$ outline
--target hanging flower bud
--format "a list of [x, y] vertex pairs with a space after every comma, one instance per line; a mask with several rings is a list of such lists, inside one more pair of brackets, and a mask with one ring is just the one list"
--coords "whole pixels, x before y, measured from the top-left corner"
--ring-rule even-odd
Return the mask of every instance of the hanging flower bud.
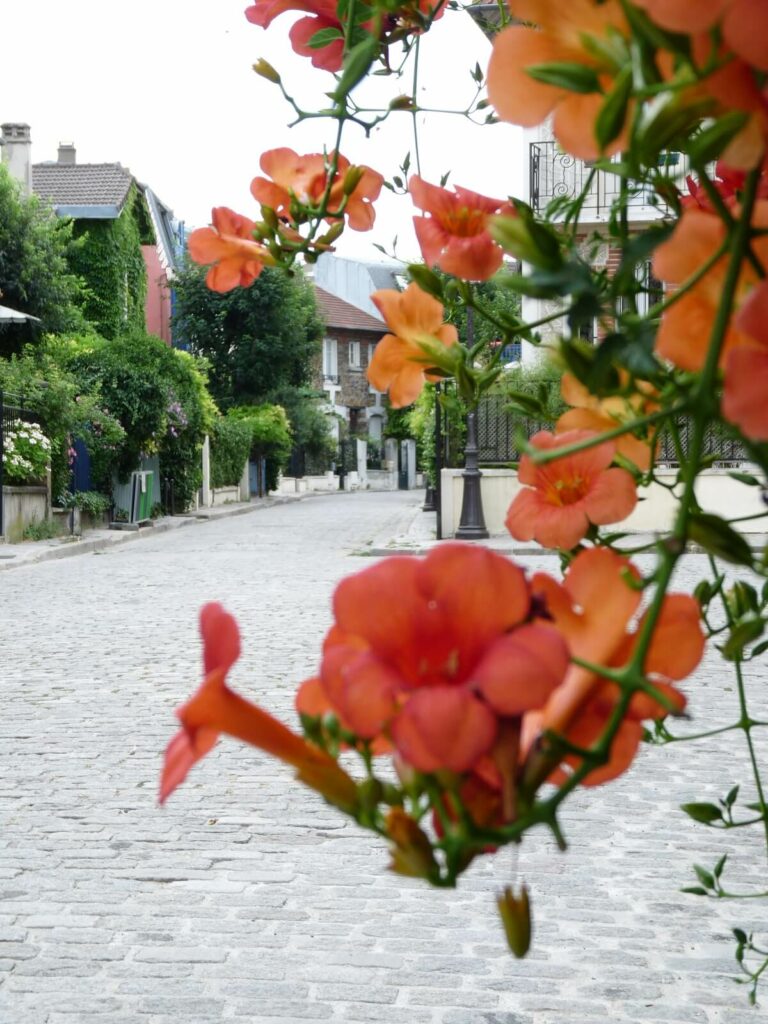
[[523, 958], [529, 950], [531, 939], [531, 919], [529, 895], [527, 886], [522, 884], [519, 896], [514, 894], [512, 887], [505, 887], [503, 894], [497, 897], [497, 905], [508, 943], [510, 949], [517, 958]]

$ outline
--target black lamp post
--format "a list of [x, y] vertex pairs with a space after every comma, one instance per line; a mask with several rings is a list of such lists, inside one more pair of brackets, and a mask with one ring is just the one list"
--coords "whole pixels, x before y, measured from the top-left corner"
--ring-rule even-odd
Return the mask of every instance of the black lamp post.
[[[489, 534], [484, 519], [481, 490], [481, 480], [482, 474], [478, 467], [477, 420], [476, 405], [467, 412], [467, 436], [465, 448], [465, 467], [462, 474], [463, 484], [463, 493], [460, 523], [455, 535], [457, 539], [471, 540], [488, 538]], [[474, 342], [474, 310], [470, 307], [467, 311], [467, 339], [470, 349]]]

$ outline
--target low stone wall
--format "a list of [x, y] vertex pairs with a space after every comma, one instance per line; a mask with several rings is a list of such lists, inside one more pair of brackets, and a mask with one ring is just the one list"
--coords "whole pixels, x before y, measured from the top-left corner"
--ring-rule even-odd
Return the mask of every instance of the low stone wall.
[[226, 487], [211, 489], [211, 505], [213, 506], [228, 503], [236, 503], [241, 501], [239, 486]]
[[[726, 470], [713, 469], [703, 473], [697, 481], [696, 496], [703, 510], [720, 516], [728, 521], [766, 511], [762, 501], [760, 488], [746, 486], [729, 477]], [[624, 531], [644, 533], [664, 532], [670, 529], [677, 504], [671, 492], [659, 483], [647, 488], [641, 488], [639, 494], [640, 500], [631, 516], [615, 527]], [[504, 523], [508, 507], [520, 489], [516, 472], [509, 469], [483, 469], [481, 487], [485, 523], [491, 535], [504, 535], [506, 531]], [[454, 536], [460, 520], [463, 490], [462, 469], [445, 469], [441, 476], [442, 498], [442, 531], [445, 538]], [[741, 523], [739, 528], [747, 532], [766, 533], [766, 519], [756, 519]], [[670, 469], [658, 471], [657, 475], [664, 483], [674, 484], [678, 471]]]
[[374, 470], [368, 469], [367, 473], [368, 485], [371, 490], [382, 490], [389, 491], [398, 489], [398, 477], [396, 469], [392, 469]]
[[5, 541], [9, 543], [17, 543], [21, 541], [26, 528], [36, 522], [42, 522], [48, 518], [50, 509], [47, 486], [4, 486], [2, 490], [3, 510], [3, 533]]

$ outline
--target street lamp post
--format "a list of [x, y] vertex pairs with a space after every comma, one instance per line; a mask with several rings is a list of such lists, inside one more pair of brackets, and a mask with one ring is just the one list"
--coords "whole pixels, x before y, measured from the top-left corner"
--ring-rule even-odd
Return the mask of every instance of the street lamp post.
[[[467, 413], [467, 436], [465, 448], [465, 467], [462, 474], [463, 484], [463, 493], [460, 523], [455, 535], [457, 539], [471, 540], [488, 538], [489, 534], [485, 522], [482, 502], [481, 485], [482, 474], [478, 467], [477, 418], [477, 409], [475, 404]], [[474, 310], [470, 307], [467, 311], [467, 341], [470, 349], [474, 343]]]

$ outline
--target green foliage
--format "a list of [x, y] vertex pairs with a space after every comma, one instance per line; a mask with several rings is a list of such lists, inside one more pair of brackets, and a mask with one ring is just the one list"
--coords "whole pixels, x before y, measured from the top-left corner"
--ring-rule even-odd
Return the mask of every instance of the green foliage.
[[230, 410], [229, 415], [251, 427], [251, 458], [255, 460], [266, 458], [267, 489], [272, 490], [276, 488], [279, 472], [286, 467], [293, 444], [291, 428], [286, 412], [281, 406], [267, 404], [258, 406], [238, 406]]
[[553, 360], [541, 359], [531, 366], [525, 365], [504, 372], [492, 390], [492, 393], [499, 393], [509, 398], [510, 412], [553, 424], [568, 407], [560, 393], [562, 370]]
[[111, 500], [108, 495], [94, 491], [75, 491], [77, 492], [62, 494], [59, 500], [59, 506], [63, 508], [75, 508], [79, 509], [95, 519], [99, 519], [109, 512], [111, 505]]
[[266, 269], [248, 289], [237, 288], [225, 294], [213, 292], [205, 285], [205, 269], [189, 262], [175, 278], [176, 310], [173, 329], [194, 354], [206, 357], [210, 365], [210, 389], [217, 403], [225, 409], [234, 404], [280, 401], [273, 396], [280, 388], [305, 386], [310, 379], [312, 362], [318, 356], [322, 329], [311, 285], [300, 276], [288, 277], [280, 272]]
[[[173, 485], [175, 503], [180, 507], [186, 506], [201, 482], [200, 448], [215, 414], [215, 407], [206, 390], [205, 367], [188, 354], [171, 349], [158, 338], [138, 333], [112, 341], [93, 337], [70, 343], [68, 365], [84, 389], [99, 395], [106, 410], [115, 417], [124, 431], [122, 443], [116, 447], [108, 469], [124, 479], [137, 467], [142, 455], [158, 453], [162, 473]], [[97, 475], [93, 482], [102, 489], [108, 489], [112, 481]]]
[[24, 344], [41, 339], [44, 332], [56, 333], [80, 329], [84, 323], [79, 306], [81, 299], [81, 283], [68, 264], [77, 248], [73, 241], [71, 225], [58, 219], [52, 211], [35, 197], [22, 198], [19, 187], [4, 167], [0, 166], [0, 303], [39, 318], [41, 323], [11, 324], [0, 326], [0, 356], [7, 356], [20, 351]]
[[112, 220], [84, 220], [75, 222], [74, 235], [81, 243], [70, 252], [70, 266], [85, 281], [84, 313], [100, 335], [112, 340], [124, 333], [145, 331], [145, 304], [147, 288], [146, 269], [140, 245], [154, 242], [144, 199], [134, 184], [131, 188], [119, 217]]
[[60, 535], [60, 524], [53, 520], [35, 520], [26, 526], [21, 537], [26, 541], [39, 541], [52, 539]]
[[71, 348], [69, 342], [49, 337], [34, 345], [27, 346], [21, 354], [0, 362], [0, 388], [18, 396], [39, 415], [51, 444], [52, 493], [56, 495], [67, 491], [70, 477], [69, 451], [74, 438], [82, 438], [88, 449], [95, 477], [109, 481], [116, 451], [124, 440], [124, 431], [118, 421], [103, 408], [98, 391], [88, 389], [67, 366]]
[[240, 481], [246, 461], [250, 454], [253, 432], [250, 421], [241, 419], [229, 415], [218, 419], [212, 425], [210, 439], [211, 485], [215, 488], [237, 485]]
[[336, 451], [336, 442], [330, 431], [329, 413], [324, 408], [326, 399], [324, 395], [307, 388], [283, 386], [271, 394], [270, 401], [280, 405], [287, 414], [293, 439], [293, 446], [302, 450], [311, 461], [321, 465], [326, 463]]

